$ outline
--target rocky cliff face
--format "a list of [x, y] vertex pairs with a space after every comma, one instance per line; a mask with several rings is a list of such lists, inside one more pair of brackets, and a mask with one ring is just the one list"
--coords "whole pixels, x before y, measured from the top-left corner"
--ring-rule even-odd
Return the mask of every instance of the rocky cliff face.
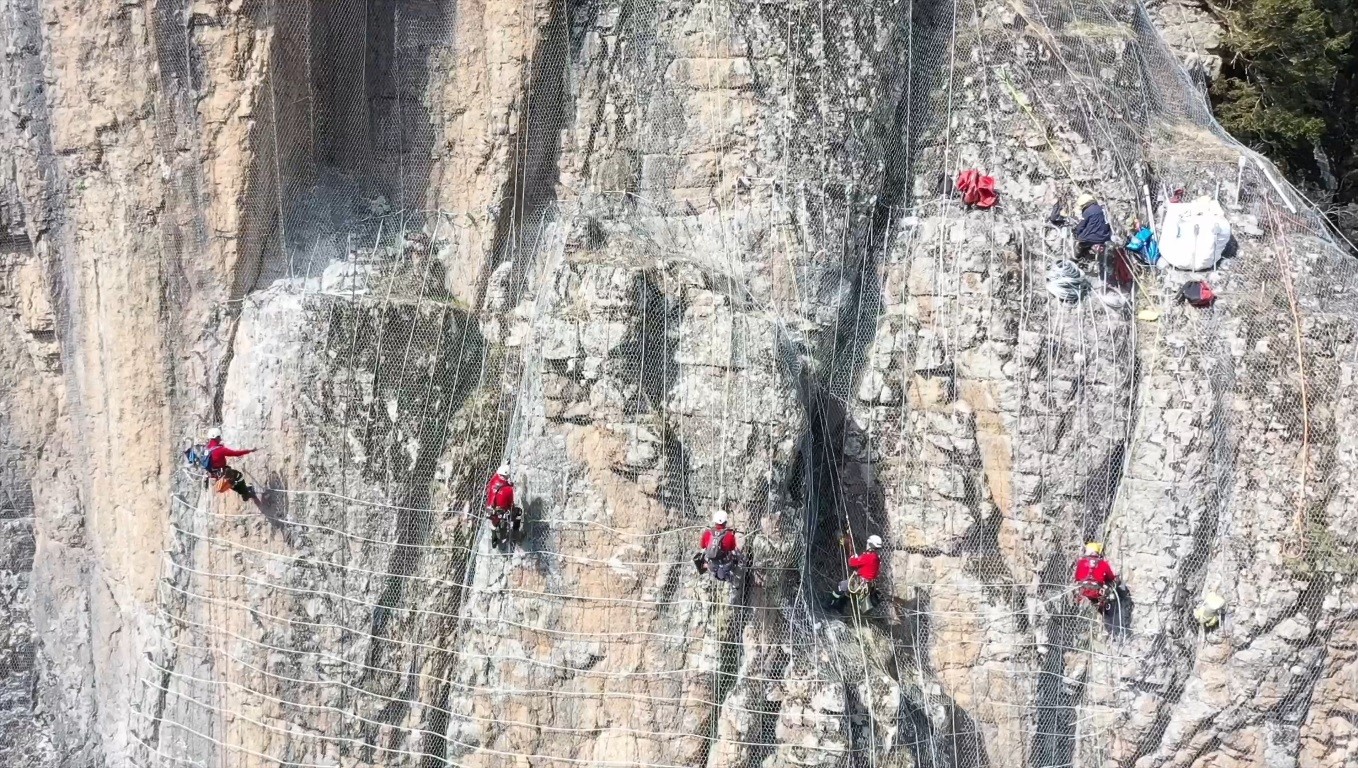
[[[1354, 302], [1346, 258], [1267, 165], [1220, 133], [1140, 6], [1036, 3], [446, 3], [433, 0], [264, 3], [10, 2], [5, 18], [5, 150], [13, 160], [0, 225], [0, 499], [6, 629], [0, 636], [0, 756], [34, 765], [1281, 766], [1339, 766], [1355, 760], [1352, 537]], [[1222, 201], [1236, 231], [1235, 254], [1207, 276], [1222, 298], [1208, 311], [1176, 302], [1184, 272], [1141, 270], [1125, 285], [1094, 270], [1091, 293], [1068, 305], [1044, 290], [1045, 267], [1071, 252], [1069, 234], [1044, 223], [1051, 203], [1085, 189], [1104, 199], [1119, 234], [1178, 187]], [[259, 508], [208, 491], [178, 452], [210, 423], [257, 453], [239, 462], [264, 493]], [[1069, 569], [1086, 539], [1102, 539], [1130, 589], [1113, 633], [1073, 597]], [[866, 616], [827, 613], [820, 604], [868, 533], [887, 538], [882, 605]], [[716, 508], [731, 513], [753, 565], [733, 587], [696, 575], [688, 556]], [[511, 462], [527, 518], [518, 550], [492, 550], [480, 510], [481, 483], [503, 459]], [[996, 176], [1001, 205], [969, 210], [949, 181], [967, 167]], [[1221, 627], [1204, 631], [1192, 613], [1208, 591], [1228, 599]]]
[[1224, 21], [1214, 16], [1204, 5], [1176, 0], [1163, 0], [1146, 4], [1149, 13], [1165, 42], [1174, 52], [1189, 76], [1205, 89], [1211, 81], [1220, 75], [1222, 63], [1218, 50], [1226, 32]]

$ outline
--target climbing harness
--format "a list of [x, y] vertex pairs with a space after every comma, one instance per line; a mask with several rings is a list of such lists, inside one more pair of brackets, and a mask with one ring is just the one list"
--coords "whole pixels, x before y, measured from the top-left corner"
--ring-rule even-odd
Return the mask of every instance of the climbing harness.
[[1098, 592], [1098, 597], [1090, 602], [1096, 606], [1099, 613], [1107, 612], [1110, 602], [1110, 591], [1108, 585], [1090, 581], [1081, 582], [1082, 589], [1096, 589]]
[[870, 587], [869, 583], [856, 572], [852, 572], [847, 579], [848, 585], [848, 591], [851, 596], [860, 596], [868, 594]]
[[500, 510], [493, 508], [488, 508], [488, 513], [492, 526], [492, 548], [499, 548], [504, 544], [517, 542], [522, 531], [522, 510], [516, 506], [507, 510]]
[[871, 584], [854, 571], [847, 580], [847, 595], [854, 608], [855, 614], [864, 615], [871, 613], [876, 606], [876, 593]]

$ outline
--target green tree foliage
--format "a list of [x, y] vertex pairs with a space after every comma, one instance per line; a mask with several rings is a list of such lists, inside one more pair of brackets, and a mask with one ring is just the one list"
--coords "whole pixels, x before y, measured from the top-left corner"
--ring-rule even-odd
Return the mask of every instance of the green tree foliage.
[[1294, 175], [1313, 177], [1316, 173], [1315, 148], [1322, 149], [1339, 181], [1338, 199], [1358, 199], [1358, 96], [1352, 92], [1358, 85], [1358, 39], [1354, 34], [1358, 16], [1358, 0], [1230, 0], [1212, 7], [1227, 25], [1222, 47], [1223, 73], [1212, 85], [1212, 95], [1220, 121], [1238, 138], [1264, 151]]

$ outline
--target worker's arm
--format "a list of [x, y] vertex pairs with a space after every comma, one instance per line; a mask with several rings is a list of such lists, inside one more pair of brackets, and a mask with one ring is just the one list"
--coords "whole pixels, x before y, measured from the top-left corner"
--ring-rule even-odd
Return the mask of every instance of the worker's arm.
[[1067, 223], [1062, 211], [1062, 202], [1057, 202], [1053, 207], [1048, 220], [1055, 226], [1065, 226]]
[[1087, 214], [1081, 219], [1074, 232], [1075, 239], [1082, 242], [1100, 243], [1109, 241], [1111, 234], [1111, 230], [1107, 222], [1106, 213], [1095, 203], [1087, 209]]
[[737, 541], [735, 533], [732, 531], [727, 531], [723, 537], [722, 542], [722, 550], [729, 552], [734, 551], [737, 547]]
[[253, 452], [256, 449], [232, 449], [223, 445], [218, 448], [221, 453], [221, 455], [228, 458], [245, 456]]
[[1075, 227], [1073, 234], [1076, 240], [1084, 241], [1088, 241], [1092, 239], [1091, 235], [1097, 227], [1093, 216], [1084, 216]]
[[866, 562], [866, 554], [852, 555], [848, 560], [848, 565], [852, 568], [856, 569], [862, 567]]

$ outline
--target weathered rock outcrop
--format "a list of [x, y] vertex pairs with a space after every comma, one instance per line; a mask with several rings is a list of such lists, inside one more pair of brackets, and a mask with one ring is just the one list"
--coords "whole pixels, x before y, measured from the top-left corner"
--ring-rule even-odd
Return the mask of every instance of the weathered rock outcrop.
[[[36, 3], [13, 0], [5, 18], [3, 145], [14, 164], [0, 223], [0, 575], [6, 630], [0, 634], [0, 757], [35, 765], [136, 765], [1185, 766], [1338, 766], [1353, 761], [1354, 506], [1343, 492], [1354, 471], [1352, 387], [1358, 313], [1345, 258], [1267, 164], [1222, 134], [1139, 4], [566, 2]], [[1093, 270], [1089, 295], [1065, 305], [1043, 288], [1046, 265], [1071, 253], [1070, 235], [1045, 223], [1052, 203], [1086, 189], [1105, 200], [1119, 234], [1178, 187], [1222, 201], [1236, 231], [1235, 254], [1207, 276], [1222, 298], [1208, 311], [1177, 303], [1183, 272]], [[209, 491], [178, 454], [207, 425], [220, 422], [263, 498], [257, 508]], [[845, 574], [842, 552], [875, 531], [891, 542], [877, 610], [850, 618], [822, 611], [822, 598]], [[1085, 539], [1104, 540], [1131, 593], [1110, 633], [1072, 594], [1069, 567]], [[526, 520], [520, 548], [494, 550], [480, 510], [481, 483], [502, 460], [511, 462]], [[751, 562], [731, 586], [695, 574], [690, 554], [716, 508], [730, 512]], [[972, 166], [997, 177], [1002, 203], [989, 211], [964, 207], [950, 180]], [[1209, 590], [1229, 601], [1221, 628], [1204, 632], [1192, 611]]]
[[1205, 5], [1181, 0], [1163, 0], [1146, 4], [1150, 14], [1167, 45], [1173, 50], [1187, 72], [1201, 87], [1205, 87], [1214, 79], [1220, 75], [1222, 63], [1218, 50], [1225, 35], [1225, 22], [1211, 13]]

